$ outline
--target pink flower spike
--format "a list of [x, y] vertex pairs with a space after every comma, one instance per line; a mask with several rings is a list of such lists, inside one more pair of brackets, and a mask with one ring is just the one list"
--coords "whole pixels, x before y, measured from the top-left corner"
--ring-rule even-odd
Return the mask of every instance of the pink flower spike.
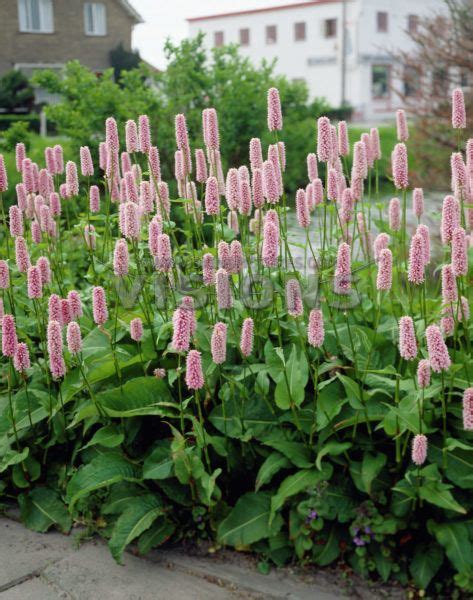
[[318, 178], [318, 171], [317, 156], [315, 153], [311, 153], [307, 155], [307, 168], [309, 181], [312, 183], [314, 180]]
[[465, 231], [461, 226], [454, 229], [452, 236], [452, 268], [453, 274], [457, 277], [465, 276], [468, 272], [468, 260], [466, 234]]
[[305, 228], [309, 228], [311, 220], [306, 197], [306, 193], [303, 189], [299, 189], [296, 194], [296, 211], [298, 222], [300, 227]]
[[219, 150], [219, 135], [218, 116], [215, 108], [208, 108], [203, 111], [203, 125], [204, 141], [206, 145], [209, 149], [215, 150]]
[[447, 244], [452, 241], [453, 231], [460, 226], [460, 209], [458, 201], [452, 196], [450, 195], [445, 197], [442, 208], [441, 231], [442, 244]]
[[20, 236], [24, 236], [23, 216], [22, 212], [17, 205], [11, 205], [9, 209], [9, 222], [10, 233], [12, 237]]
[[465, 389], [463, 396], [463, 426], [466, 431], [473, 431], [473, 388], [472, 387]]
[[254, 332], [254, 323], [252, 318], [247, 318], [243, 321], [240, 342], [240, 349], [243, 356], [247, 357], [251, 355], [253, 350]]
[[16, 264], [19, 272], [26, 273], [30, 265], [30, 260], [28, 250], [25, 239], [19, 236], [15, 238], [15, 246]]
[[173, 264], [171, 245], [170, 239], [168, 235], [163, 233], [159, 235], [158, 240], [158, 253], [155, 261], [157, 269], [162, 272], [167, 272], [171, 271]]
[[452, 93], [452, 127], [455, 129], [461, 129], [466, 128], [466, 114], [464, 96], [462, 88], [455, 88]]
[[15, 370], [20, 373], [24, 373], [24, 372], [31, 367], [29, 351], [28, 347], [26, 343], [18, 343], [16, 351], [14, 357], [13, 362]]
[[61, 300], [57, 294], [51, 294], [48, 301], [48, 312], [49, 320], [53, 320], [61, 322]]
[[384, 248], [379, 252], [378, 266], [377, 281], [376, 285], [378, 291], [389, 291], [392, 286], [392, 265], [393, 261], [392, 252], [388, 248]]
[[414, 436], [412, 444], [412, 462], [418, 466], [421, 466], [425, 461], [427, 457], [427, 452], [428, 444], [427, 437], [422, 434], [418, 434]]
[[203, 255], [202, 262], [203, 280], [204, 286], [209, 286], [215, 284], [215, 272], [214, 259], [213, 254], [207, 253]]
[[230, 245], [231, 267], [231, 272], [238, 273], [242, 271], [244, 262], [243, 256], [243, 252], [241, 244], [239, 240], [233, 240]]
[[79, 294], [76, 290], [72, 290], [68, 292], [67, 300], [69, 304], [71, 319], [75, 320], [83, 316], [83, 312], [81, 299]]
[[330, 167], [328, 175], [327, 190], [327, 199], [332, 201], [337, 199], [338, 191], [338, 174], [336, 170]]
[[239, 204], [239, 179], [238, 170], [234, 168], [230, 168], [227, 174], [226, 183], [226, 190], [225, 195], [229, 209], [233, 211], [236, 210]]
[[36, 266], [31, 266], [28, 270], [27, 276], [28, 282], [28, 298], [33, 299], [38, 299], [42, 297], [42, 278], [40, 269]]
[[88, 146], [84, 146], [80, 148], [80, 156], [81, 172], [83, 176], [90, 177], [94, 175], [94, 170], [93, 163], [90, 150]]
[[116, 241], [114, 252], [113, 261], [113, 266], [114, 274], [118, 277], [123, 277], [128, 275], [129, 269], [129, 256], [127, 243], [125, 239], [121, 238]]
[[339, 246], [337, 255], [337, 259], [334, 282], [334, 290], [337, 294], [348, 295], [351, 289], [351, 251], [350, 247], [347, 243], [343, 242]]
[[427, 388], [430, 384], [431, 373], [429, 360], [423, 359], [419, 361], [417, 369], [417, 380], [419, 388]]
[[400, 215], [400, 202], [398, 198], [391, 198], [389, 205], [389, 226], [392, 231], [399, 231], [400, 227], [401, 220]]
[[413, 360], [417, 355], [418, 350], [417, 347], [417, 343], [415, 335], [414, 324], [412, 318], [408, 316], [402, 316], [399, 322], [399, 351], [402, 358], [406, 360]]
[[171, 346], [176, 352], [188, 351], [190, 343], [191, 331], [191, 323], [189, 311], [185, 308], [179, 307], [174, 312], [172, 320], [173, 324], [173, 336]]
[[224, 269], [220, 268], [216, 273], [216, 289], [217, 301], [219, 310], [223, 310], [232, 308], [233, 304], [233, 299], [231, 291], [228, 272]]
[[8, 187], [8, 182], [7, 173], [5, 165], [4, 158], [2, 154], [0, 154], [0, 193], [7, 191]]
[[15, 152], [16, 162], [16, 170], [20, 173], [22, 170], [23, 161], [26, 157], [26, 151], [25, 144], [21, 142], [16, 144]]
[[67, 194], [69, 198], [79, 195], [79, 185], [77, 172], [77, 168], [76, 164], [72, 161], [68, 161], [66, 165], [66, 178]]
[[132, 319], [130, 323], [130, 335], [133, 340], [137, 342], [140, 342], [142, 338], [143, 334], [143, 324], [141, 318], [137, 317], [137, 318]]
[[442, 299], [444, 304], [449, 304], [453, 302], [456, 302], [458, 297], [457, 292], [457, 287], [454, 273], [451, 265], [444, 265], [442, 268]]
[[419, 224], [415, 232], [422, 237], [423, 243], [423, 250], [424, 264], [426, 265], [430, 263], [430, 232], [428, 226], [423, 224]]
[[67, 327], [66, 337], [68, 349], [71, 355], [76, 355], [80, 353], [82, 349], [82, 337], [80, 327], [78, 323], [72, 320]]
[[419, 219], [422, 215], [424, 211], [424, 194], [422, 188], [415, 188], [413, 192], [413, 212], [415, 216]]
[[201, 389], [204, 385], [204, 377], [202, 369], [201, 357], [201, 353], [196, 350], [190, 350], [187, 356], [186, 361], [186, 376], [185, 378], [187, 387], [192, 390], [196, 390]]
[[289, 315], [293, 317], [297, 317], [302, 316], [303, 312], [303, 305], [301, 292], [300, 285], [297, 279], [289, 279], [286, 284], [286, 307]]
[[101, 326], [107, 322], [108, 318], [108, 311], [106, 299], [105, 292], [103, 288], [99, 286], [95, 286], [93, 289], [92, 300], [93, 298], [93, 315], [94, 321], [96, 325]]
[[268, 90], [267, 102], [268, 106], [268, 127], [269, 131], [278, 131], [282, 129], [283, 125], [283, 119], [282, 115], [280, 98], [278, 89], [273, 87]]
[[138, 124], [139, 146], [142, 153], [148, 154], [150, 150], [151, 146], [151, 135], [149, 119], [147, 115], [139, 116]]
[[251, 214], [252, 205], [251, 194], [251, 190], [249, 182], [245, 179], [241, 180], [240, 179], [239, 202], [238, 209], [241, 214], [247, 216]]
[[374, 160], [380, 160], [382, 156], [381, 149], [379, 132], [378, 128], [372, 128], [370, 131], [370, 138], [371, 148]]
[[346, 121], [339, 121], [338, 126], [338, 152], [340, 156], [344, 157], [348, 156], [350, 151], [349, 146], [348, 127]]
[[252, 174], [252, 184], [253, 204], [255, 208], [261, 208], [264, 204], [264, 189], [263, 174], [261, 169], [255, 169]]
[[205, 210], [208, 215], [218, 215], [220, 211], [220, 202], [218, 181], [216, 177], [212, 176], [207, 179], [205, 194]]
[[61, 145], [58, 144], [54, 146], [55, 164], [56, 169], [55, 172], [57, 174], [62, 174], [64, 171], [64, 166], [63, 149]]
[[2, 318], [1, 326], [2, 336], [2, 352], [3, 356], [12, 358], [15, 354], [18, 344], [15, 321], [13, 315], [5, 314]]
[[212, 358], [215, 364], [223, 364], [226, 359], [227, 324], [221, 322], [217, 322], [213, 329], [211, 340], [211, 350]]
[[2, 260], [4, 259], [0, 260], [0, 289], [6, 289], [9, 287], [10, 283], [10, 279], [8, 263], [4, 260]]
[[132, 120], [128, 120], [125, 127], [126, 145], [127, 152], [131, 154], [136, 152], [139, 150], [138, 135], [137, 125], [136, 122]]
[[93, 225], [89, 225], [87, 224], [84, 228], [84, 240], [86, 244], [87, 247], [91, 250], [95, 249], [96, 245], [96, 240], [95, 229]]
[[47, 342], [51, 374], [55, 380], [64, 376], [66, 372], [66, 368], [63, 356], [63, 345], [61, 325], [58, 321], [51, 320], [48, 324], [47, 331]]
[[61, 313], [61, 317], [60, 321], [62, 326], [64, 326], [68, 324], [72, 319], [71, 308], [68, 300], [66, 299], [61, 299], [60, 301]]
[[317, 125], [317, 154], [319, 161], [324, 162], [328, 162], [331, 157], [332, 140], [331, 129], [331, 125], [330, 120], [326, 117], [319, 117]]
[[252, 138], [250, 141], [249, 150], [249, 154], [251, 169], [253, 173], [257, 169], [262, 169], [263, 160], [262, 153], [261, 140], [258, 138]]
[[268, 203], [273, 204], [278, 203], [280, 195], [279, 190], [278, 174], [275, 169], [273, 161], [268, 160], [263, 162], [263, 185], [264, 195]]
[[434, 325], [431, 325], [427, 328], [425, 333], [429, 358], [432, 370], [438, 373], [449, 368], [451, 363], [447, 347], [438, 326]]
[[207, 168], [207, 164], [204, 151], [201, 149], [196, 149], [195, 152], [196, 174], [196, 181], [203, 184], [207, 180], [208, 176]]
[[392, 163], [394, 183], [397, 189], [404, 189], [408, 187], [408, 162], [407, 149], [404, 143], [398, 143], [395, 147], [393, 152]]
[[98, 213], [100, 210], [100, 192], [98, 186], [94, 185], [90, 187], [89, 196], [89, 204], [90, 212], [93, 213]]
[[265, 221], [263, 232], [262, 260], [265, 267], [277, 267], [279, 254], [279, 229], [272, 221]]
[[409, 134], [407, 120], [405, 112], [403, 109], [399, 109], [396, 113], [397, 137], [399, 142], [406, 142], [409, 138]]
[[412, 238], [410, 248], [409, 257], [408, 280], [416, 285], [419, 285], [425, 281], [425, 270], [424, 247], [424, 242], [422, 236], [416, 233]]
[[310, 313], [309, 317], [308, 330], [308, 340], [309, 344], [316, 348], [320, 348], [323, 344], [325, 336], [324, 323], [322, 311], [318, 309], [313, 309]]

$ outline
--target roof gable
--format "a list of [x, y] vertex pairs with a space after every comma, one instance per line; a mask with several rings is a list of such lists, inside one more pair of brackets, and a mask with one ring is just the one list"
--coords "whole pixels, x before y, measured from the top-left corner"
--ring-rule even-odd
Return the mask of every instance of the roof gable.
[[135, 10], [128, 0], [118, 0], [118, 3], [122, 5], [122, 6], [130, 16], [134, 19], [136, 23], [143, 23], [144, 21], [140, 14]]

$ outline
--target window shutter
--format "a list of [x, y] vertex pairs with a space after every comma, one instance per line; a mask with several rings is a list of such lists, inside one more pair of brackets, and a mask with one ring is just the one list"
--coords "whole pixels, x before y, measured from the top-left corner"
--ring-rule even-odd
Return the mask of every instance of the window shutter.
[[40, 13], [41, 27], [41, 31], [51, 33], [54, 31], [53, 10], [52, 0], [40, 0]]
[[18, 0], [18, 8], [19, 28], [20, 32], [24, 32], [28, 30], [27, 8], [26, 3], [27, 0]]

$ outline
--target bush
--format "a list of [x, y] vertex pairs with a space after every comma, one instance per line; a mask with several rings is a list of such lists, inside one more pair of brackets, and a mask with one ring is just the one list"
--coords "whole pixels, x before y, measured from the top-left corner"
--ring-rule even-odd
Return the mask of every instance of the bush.
[[5, 150], [10, 152], [14, 151], [15, 147], [18, 142], [24, 143], [27, 150], [29, 150], [31, 142], [30, 138], [29, 127], [26, 121], [17, 121], [12, 123], [9, 129], [4, 133], [4, 137], [3, 141], [1, 145]]
[[[110, 179], [118, 173], [103, 174], [102, 199], [89, 198], [90, 174], [75, 181], [73, 163], [68, 163], [61, 212], [49, 190], [65, 181], [63, 174], [41, 175], [40, 186], [49, 204], [32, 193], [23, 212], [12, 209], [10, 225], [16, 248], [4, 223], [1, 230], [4, 261], [0, 265], [3, 302], [1, 370], [7, 385], [0, 402], [0, 491], [6, 499], [17, 498], [24, 524], [41, 532], [55, 526], [66, 532], [76, 520], [109, 539], [111, 554], [120, 562], [126, 545], [136, 542], [140, 554], [169, 540], [204, 539], [241, 550], [252, 550], [278, 566], [294, 560], [324, 566], [340, 561], [361, 574], [450, 597], [473, 591], [473, 529], [470, 522], [473, 409], [468, 271], [464, 229], [452, 225], [466, 224], [462, 194], [448, 200], [443, 221], [443, 290], [438, 287], [437, 228], [432, 228], [432, 257], [423, 228], [413, 238], [406, 222], [407, 181], [395, 179], [403, 210], [398, 228], [384, 203], [369, 196], [368, 189], [376, 189], [377, 164], [364, 165], [362, 157], [354, 172], [368, 171], [354, 217], [351, 194], [331, 185], [330, 196], [311, 203], [299, 192], [297, 216], [301, 226], [290, 225], [277, 138], [285, 139], [284, 130], [272, 133], [272, 161], [264, 164], [266, 198], [258, 213], [247, 209], [246, 169], [229, 171], [226, 202], [212, 192], [213, 181], [193, 188], [187, 175], [179, 174], [181, 194], [169, 203], [154, 160], [150, 176], [147, 155], [133, 151], [120, 204]], [[178, 129], [184, 171], [191, 153], [181, 116]], [[119, 161], [112, 122], [107, 133], [112, 166]], [[331, 150], [331, 181], [341, 164], [329, 143], [318, 148]], [[210, 173], [220, 173], [214, 147], [206, 165]], [[170, 155], [174, 144], [160, 133], [157, 138]], [[257, 186], [252, 186], [253, 202], [261, 204]], [[372, 246], [369, 227], [381, 232]], [[299, 133], [313, 141], [313, 130]]]
[[34, 102], [34, 92], [27, 77], [21, 71], [15, 70], [10, 70], [3, 75], [0, 79], [0, 108], [10, 112], [20, 109], [24, 109], [31, 110]]

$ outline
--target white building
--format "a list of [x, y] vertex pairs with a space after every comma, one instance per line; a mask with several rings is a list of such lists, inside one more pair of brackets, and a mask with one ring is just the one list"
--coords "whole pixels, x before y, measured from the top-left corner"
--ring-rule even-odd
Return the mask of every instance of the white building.
[[308, 1], [250, 10], [192, 18], [188, 19], [190, 37], [195, 36], [200, 31], [206, 34], [205, 43], [209, 48], [231, 43], [239, 44], [241, 53], [259, 65], [263, 59], [277, 60], [275, 72], [286, 75], [289, 79], [306, 81], [312, 98], [324, 97], [336, 108], [345, 102], [354, 108], [354, 120], [378, 121], [391, 116], [400, 103], [393, 89], [399, 86], [407, 93], [416, 94], [415, 86], [405, 84], [395, 72], [392, 55], [399, 47], [406, 51], [411, 43], [407, 31], [416, 29], [420, 17], [437, 13], [445, 6], [443, 0], [310, 0]]

